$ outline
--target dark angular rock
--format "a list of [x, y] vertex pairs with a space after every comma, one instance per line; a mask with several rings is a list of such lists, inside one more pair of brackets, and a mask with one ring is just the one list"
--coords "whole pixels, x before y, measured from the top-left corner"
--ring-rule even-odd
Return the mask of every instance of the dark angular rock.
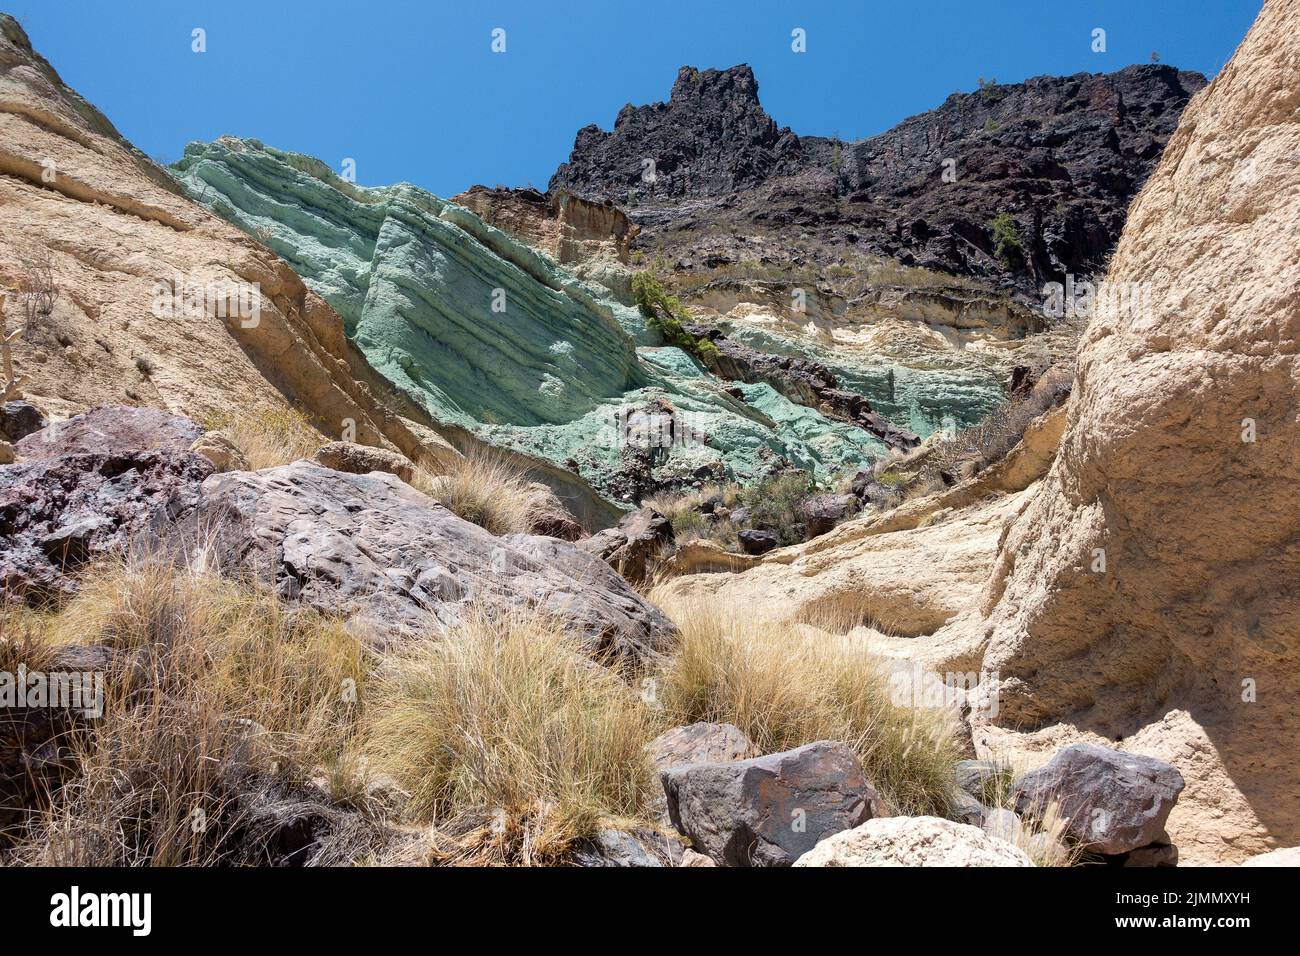
[[859, 501], [852, 495], [823, 494], [811, 497], [802, 502], [800, 506], [800, 514], [806, 527], [808, 538], [816, 537], [826, 533], [859, 510]]
[[885, 813], [882, 800], [866, 779], [854, 751], [843, 743], [821, 741], [789, 751], [741, 761], [681, 765], [660, 772], [673, 825], [691, 840], [694, 848], [723, 866], [788, 866], [824, 838]]
[[16, 400], [4, 403], [0, 408], [0, 439], [11, 442], [16, 442], [30, 434], [46, 427], [47, 421], [35, 407], [26, 401]]
[[[33, 600], [56, 593], [71, 593], [76, 587], [75, 574], [83, 564], [95, 558], [122, 553], [138, 535], [156, 535], [197, 503], [202, 482], [213, 472], [208, 460], [188, 452], [131, 450], [112, 453], [81, 453], [28, 461], [0, 469], [0, 594], [11, 594]], [[41, 441], [38, 433], [25, 439]]]
[[745, 529], [738, 532], [737, 537], [743, 551], [747, 554], [760, 555], [774, 549], [780, 540], [776, 532], [757, 529]]
[[1060, 750], [1046, 765], [1019, 778], [1012, 787], [1016, 810], [1023, 816], [1039, 818], [1051, 801], [1056, 800], [1061, 815], [1069, 820], [1064, 834], [1092, 852], [1107, 855], [1122, 854], [1155, 843], [1165, 843], [1165, 824], [1185, 783], [1175, 767], [1153, 758], [1126, 753], [1082, 742]]

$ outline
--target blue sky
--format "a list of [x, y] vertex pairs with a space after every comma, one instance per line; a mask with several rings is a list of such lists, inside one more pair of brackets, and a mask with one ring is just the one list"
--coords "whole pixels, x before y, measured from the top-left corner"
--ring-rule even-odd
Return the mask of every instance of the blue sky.
[[[1159, 53], [1162, 62], [1212, 75], [1227, 61], [1261, 7], [1261, 0], [869, 0], [835, 2], [756, 0], [639, 0], [494, 2], [427, 0], [122, 0], [0, 0], [0, 8], [20, 18], [40, 53], [146, 153], [174, 160], [188, 141], [232, 133], [317, 156], [337, 168], [344, 157], [354, 158], [360, 184], [412, 181], [446, 197], [474, 183], [545, 186], [556, 165], [567, 158], [576, 130], [592, 121], [608, 129], [622, 104], [665, 100], [680, 65], [722, 68], [746, 61], [754, 68], [764, 106], [777, 122], [801, 133], [857, 138], [883, 131], [907, 116], [934, 107], [953, 91], [974, 89], [980, 75], [1008, 82], [1035, 75], [1112, 71]], [[791, 52], [791, 30], [806, 30], [807, 52]], [[492, 53], [492, 29], [505, 29], [506, 53]], [[206, 30], [207, 53], [191, 51], [194, 28]], [[1092, 52], [1094, 28], [1106, 30], [1106, 52]]]

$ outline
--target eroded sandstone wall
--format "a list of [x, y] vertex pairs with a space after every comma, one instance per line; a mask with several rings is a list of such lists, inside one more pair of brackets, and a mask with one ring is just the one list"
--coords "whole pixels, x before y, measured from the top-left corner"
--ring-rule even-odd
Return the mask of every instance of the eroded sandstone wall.
[[1000, 708], [994, 727], [1032, 733], [1067, 726], [1170, 759], [1188, 778], [1188, 789], [1169, 827], [1190, 861], [1233, 860], [1300, 839], [1300, 481], [1300, 1], [1268, 0], [1255, 25], [1217, 79], [1189, 105], [1157, 168], [1131, 209], [1107, 279], [1141, 294], [1103, 303], [1086, 333], [1062, 448], [1042, 487], [1006, 535], [982, 606], [986, 669], [1000, 677]]

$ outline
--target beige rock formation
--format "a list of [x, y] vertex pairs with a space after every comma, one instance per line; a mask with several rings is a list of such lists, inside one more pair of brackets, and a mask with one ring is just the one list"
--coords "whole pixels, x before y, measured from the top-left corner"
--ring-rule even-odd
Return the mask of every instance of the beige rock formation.
[[1270, 0], [1231, 61], [1188, 108], [1158, 167], [1134, 204], [1108, 275], [1109, 284], [1145, 291], [1146, 308], [1127, 307], [1117, 296], [1104, 299], [1087, 330], [1060, 454], [1029, 506], [1009, 530], [978, 613], [968, 624], [989, 639], [983, 667], [1000, 678], [999, 711], [989, 739], [1012, 728], [1054, 738], [1085, 732], [1173, 762], [1188, 783], [1168, 826], [1185, 862], [1232, 862], [1300, 837], [1300, 600], [1294, 583], [1300, 571], [1300, 242], [1300, 1]]
[[629, 247], [640, 231], [615, 204], [589, 201], [560, 190], [546, 195], [531, 189], [515, 189], [474, 186], [451, 200], [469, 209], [485, 221], [534, 247], [581, 278], [603, 285], [625, 300], [630, 300]]
[[879, 650], [941, 672], [983, 671], [998, 697], [977, 700], [976, 746], [1023, 768], [1045, 760], [1061, 745], [1085, 739], [1157, 757], [1176, 765], [1188, 784], [1167, 825], [1184, 864], [1233, 862], [1300, 839], [1300, 602], [1295, 584], [1300, 567], [1300, 188], [1300, 1], [1268, 0], [1254, 27], [1218, 78], [1194, 99], [1133, 209], [1107, 278], [1113, 294], [1101, 297], [1081, 347], [1075, 391], [1064, 414], [1043, 419], [1006, 463], [940, 495], [852, 521], [807, 544], [771, 553], [744, 573], [689, 575], [671, 585], [793, 617], [848, 607], [892, 636], [866, 631]]

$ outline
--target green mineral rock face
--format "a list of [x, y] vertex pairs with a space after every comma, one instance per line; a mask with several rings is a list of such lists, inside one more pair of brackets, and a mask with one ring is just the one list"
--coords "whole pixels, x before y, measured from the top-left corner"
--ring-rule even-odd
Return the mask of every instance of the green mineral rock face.
[[[261, 240], [285, 259], [343, 318], [345, 330], [374, 367], [439, 421], [464, 426], [494, 443], [576, 466], [597, 487], [614, 494], [630, 414], [649, 407], [661, 423], [667, 415], [670, 441], [654, 457], [657, 476], [685, 475], [714, 462], [741, 481], [758, 477], [780, 458], [814, 471], [823, 481], [881, 455], [884, 447], [867, 432], [790, 402], [767, 386], [721, 382], [704, 372], [692, 358], [674, 348], [658, 347], [640, 311], [577, 279], [543, 255], [463, 209], [410, 184], [365, 188], [344, 180], [316, 159], [267, 147], [256, 141], [224, 137], [210, 144], [192, 143], [172, 171], [192, 198]], [[744, 401], [724, 390], [737, 387]]]

